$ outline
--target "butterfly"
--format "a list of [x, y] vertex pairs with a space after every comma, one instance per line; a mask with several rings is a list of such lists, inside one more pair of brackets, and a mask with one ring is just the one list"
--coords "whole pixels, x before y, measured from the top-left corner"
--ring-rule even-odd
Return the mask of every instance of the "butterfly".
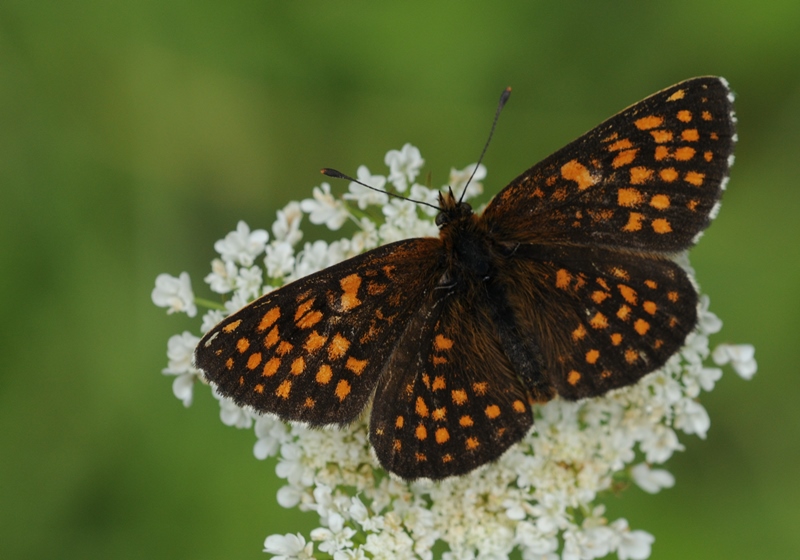
[[697, 321], [698, 296], [693, 283], [672, 257], [693, 245], [715, 215], [728, 177], [736, 136], [730, 88], [722, 77], [698, 77], [676, 84], [625, 109], [518, 176], [494, 197], [480, 216], [451, 192], [439, 194], [438, 237], [407, 239], [382, 246], [295, 281], [252, 302], [211, 329], [195, 348], [195, 364], [212, 384], [238, 404], [313, 426], [346, 425], [358, 418], [371, 400], [368, 437], [382, 467], [404, 479], [440, 479], [466, 473], [494, 460], [526, 435], [533, 424], [532, 405], [554, 399], [579, 400], [632, 384], [662, 365], [681, 348]]

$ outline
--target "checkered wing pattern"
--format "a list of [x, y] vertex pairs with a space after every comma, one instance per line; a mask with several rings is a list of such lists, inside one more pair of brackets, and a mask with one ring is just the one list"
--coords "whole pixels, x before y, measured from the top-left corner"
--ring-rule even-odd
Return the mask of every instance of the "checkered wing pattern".
[[688, 80], [661, 91], [622, 111], [520, 175], [498, 194], [482, 215], [503, 240], [525, 243], [561, 243], [610, 246], [649, 251], [675, 252], [689, 247], [713, 216], [729, 171], [735, 135], [730, 91], [725, 80], [715, 77], [701, 77]]
[[195, 364], [219, 390], [240, 405], [248, 405], [259, 411], [277, 414], [283, 419], [307, 422], [312, 425], [347, 424], [355, 419], [367, 403], [386, 361], [412, 314], [435, 283], [435, 270], [439, 267], [440, 239], [426, 238], [402, 241], [384, 246], [296, 281], [257, 300], [224, 320], [203, 337], [195, 352]]
[[657, 257], [648, 257], [604, 249], [529, 245], [520, 247], [511, 263], [500, 272], [499, 283], [505, 287], [519, 330], [539, 342], [540, 383], [554, 387], [559, 395], [571, 400], [600, 395], [609, 390], [634, 383], [647, 373], [663, 365], [684, 343], [686, 337], [696, 324], [697, 295], [686, 273], [672, 261]]
[[[465, 473], [499, 457], [507, 448], [524, 437], [532, 424], [528, 393], [503, 350], [503, 344], [493, 323], [493, 311], [490, 300], [485, 293], [461, 293], [441, 290], [434, 293], [410, 321], [409, 326], [387, 366], [385, 374], [377, 389], [370, 424], [370, 440], [381, 463], [389, 470], [408, 480], [420, 477], [436, 479]], [[481, 286], [474, 286], [469, 290], [480, 290]]]

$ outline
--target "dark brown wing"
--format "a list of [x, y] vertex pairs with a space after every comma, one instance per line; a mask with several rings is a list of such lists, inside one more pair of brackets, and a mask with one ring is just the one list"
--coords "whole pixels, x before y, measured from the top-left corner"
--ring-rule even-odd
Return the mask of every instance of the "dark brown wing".
[[402, 337], [376, 391], [370, 422], [370, 440], [382, 465], [405, 479], [426, 478], [437, 479], [463, 474], [497, 458], [509, 447], [524, 437], [533, 423], [527, 392], [504, 352], [492, 319], [490, 297], [479, 291], [467, 293], [458, 290], [448, 293], [443, 287], [432, 293], [409, 322], [408, 328]]
[[441, 241], [435, 237], [401, 241], [378, 248], [296, 281], [257, 300], [225, 319], [205, 335], [195, 351], [195, 364], [223, 394], [232, 398], [238, 405], [248, 405], [261, 412], [275, 413], [284, 419], [308, 422], [312, 425], [347, 424], [354, 420], [365, 406], [383, 369], [408, 321], [435, 284], [442, 248]]
[[619, 113], [520, 175], [496, 196], [482, 215], [501, 239], [523, 243], [566, 243], [597, 246], [601, 245], [651, 251], [674, 252], [689, 247], [697, 235], [707, 226], [727, 180], [735, 137], [730, 89], [722, 78], [702, 77], [685, 81], [653, 95]]
[[498, 283], [506, 293], [519, 331], [540, 345], [541, 386], [552, 385], [563, 398], [574, 399], [601, 395], [609, 390], [635, 383], [644, 375], [663, 365], [683, 344], [696, 322], [697, 294], [686, 273], [671, 260], [595, 248], [522, 245], [498, 274]]

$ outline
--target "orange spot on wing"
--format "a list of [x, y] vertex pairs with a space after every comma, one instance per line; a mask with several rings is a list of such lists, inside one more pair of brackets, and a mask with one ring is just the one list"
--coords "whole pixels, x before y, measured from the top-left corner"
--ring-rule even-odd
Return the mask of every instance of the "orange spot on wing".
[[564, 179], [570, 180], [576, 182], [579, 190], [584, 190], [595, 184], [594, 180], [591, 176], [587, 168], [576, 160], [572, 160], [561, 166], [561, 174]]
[[626, 361], [630, 364], [634, 363], [638, 360], [639, 356], [638, 352], [634, 350], [629, 348], [625, 352], [624, 356]]
[[599, 358], [600, 354], [600, 352], [596, 349], [590, 349], [586, 354], [585, 358], [587, 363], [592, 364], [596, 363]]
[[602, 329], [608, 327], [608, 321], [606, 317], [602, 313], [598, 312], [590, 319], [590, 324], [593, 328], [598, 329]]
[[568, 375], [568, 376], [567, 380], [570, 385], [574, 386], [578, 383], [581, 378], [581, 374], [577, 371], [575, 370], [571, 370]]
[[648, 116], [639, 119], [634, 122], [636, 127], [641, 130], [646, 130], [658, 127], [663, 123], [663, 118], [656, 116]]
[[609, 152], [619, 151], [623, 150], [627, 150], [633, 148], [633, 144], [627, 139], [622, 139], [608, 146], [607, 148]]
[[662, 194], [657, 194], [652, 196], [650, 202], [650, 206], [659, 210], [663, 210], [670, 207], [670, 200], [669, 196]]
[[501, 415], [501, 411], [498, 405], [490, 405], [486, 407], [485, 412], [486, 416], [490, 419], [494, 419]]
[[[610, 293], [599, 290], [597, 290], [592, 293], [591, 297], [593, 301], [597, 304], [601, 304], [604, 300], [610, 297]], [[574, 338], [574, 332], [573, 335]], [[584, 333], [585, 335], [585, 330]]]
[[670, 291], [667, 295], [669, 300], [674, 303], [678, 301], [679, 297], [679, 296], [678, 292], [674, 291]]
[[435, 438], [437, 443], [442, 444], [448, 441], [450, 437], [447, 429], [442, 427], [437, 429], [435, 433]]
[[681, 132], [681, 137], [684, 141], [693, 142], [699, 140], [699, 133], [697, 129], [687, 129]]
[[623, 337], [621, 333], [613, 333], [610, 337], [613, 346], [618, 346], [621, 342], [623, 338]]
[[351, 391], [351, 386], [347, 380], [341, 379], [337, 384], [335, 391], [335, 395], [342, 401], [348, 396]]
[[250, 344], [249, 340], [246, 338], [240, 338], [237, 342], [236, 346], [237, 350], [241, 353], [243, 353], [249, 348]]
[[305, 369], [305, 360], [301, 357], [297, 357], [292, 363], [290, 368], [290, 372], [294, 375], [298, 375], [302, 373]]
[[312, 331], [304, 344], [304, 349], [308, 352], [313, 352], [317, 350], [323, 346], [327, 341], [327, 336], [320, 335], [317, 331]]
[[526, 407], [524, 403], [520, 400], [515, 400], [512, 404], [514, 411], [518, 413], [522, 413], [526, 411]]
[[262, 376], [266, 377], [270, 377], [276, 373], [280, 366], [281, 360], [276, 357], [272, 357], [264, 366], [262, 372]]
[[459, 422], [460, 426], [465, 427], [469, 427], [473, 426], [473, 421], [470, 415], [464, 415], [460, 417]]
[[415, 430], [415, 435], [417, 439], [421, 441], [426, 439], [427, 437], [427, 430], [424, 425], [420, 424], [419, 424]]
[[344, 311], [348, 311], [360, 305], [362, 302], [358, 299], [357, 294], [362, 281], [361, 277], [357, 274], [352, 274], [340, 280], [340, 285], [344, 293], [341, 295], [341, 306]]
[[253, 370], [260, 365], [262, 358], [262, 354], [259, 352], [250, 355], [247, 362], [246, 367], [251, 370]]
[[270, 331], [265, 338], [264, 343], [267, 348], [270, 348], [279, 342], [280, 338], [278, 328], [279, 327], [275, 326]]
[[261, 394], [263, 394], [264, 388], [265, 388], [263, 384], [256, 384], [254, 388], [254, 392]]
[[326, 364], [320, 366], [315, 378], [318, 384], [326, 385], [331, 381], [333, 374], [331, 367]]
[[368, 360], [359, 360], [351, 356], [349, 356], [345, 365], [345, 368], [357, 375], [361, 375], [368, 363]]
[[284, 399], [288, 399], [291, 390], [292, 384], [291, 380], [284, 380], [278, 387], [275, 392], [276, 396]]
[[458, 405], [462, 405], [467, 402], [468, 398], [466, 392], [462, 389], [461, 389], [451, 391], [451, 396], [454, 403]]
[[587, 332], [583, 324], [580, 324], [572, 333], [572, 337], [574, 341], [577, 341], [582, 339], [586, 336]]
[[618, 205], [626, 207], [632, 207], [642, 203], [643, 197], [639, 190], [632, 188], [618, 188]]
[[637, 301], [637, 292], [632, 288], [628, 286], [623, 284], [619, 284], [618, 287], [620, 293], [626, 301], [632, 305], [636, 305]]
[[312, 311], [307, 314], [299, 321], [296, 324], [298, 327], [303, 329], [312, 327], [316, 324], [323, 318], [323, 314], [319, 311]]
[[342, 357], [345, 355], [350, 346], [349, 340], [337, 333], [332, 338], [328, 346], [328, 358], [333, 361]]
[[678, 100], [683, 99], [685, 95], [685, 91], [683, 89], [679, 89], [668, 97], [666, 101], [670, 102]]
[[682, 110], [677, 113], [677, 118], [682, 122], [686, 123], [691, 121], [692, 119], [692, 115], [690, 111], [686, 110]]
[[676, 160], [683, 161], [688, 161], [694, 156], [696, 152], [694, 148], [687, 146], [676, 148], [674, 156]]
[[428, 408], [421, 396], [416, 398], [415, 410], [418, 415], [422, 417], [427, 417], [429, 413]]
[[627, 280], [629, 279], [629, 275], [627, 271], [626, 270], [619, 267], [612, 267], [611, 272], [615, 277]]
[[277, 355], [282, 356], [287, 354], [292, 351], [293, 345], [286, 341], [282, 341], [278, 346], [275, 351]]
[[625, 150], [621, 152], [616, 156], [612, 162], [612, 167], [618, 168], [624, 165], [628, 165], [634, 161], [638, 150], [636, 149], [632, 149], [628, 150]]
[[431, 415], [432, 419], [439, 421], [444, 420], [446, 416], [446, 408], [442, 407], [435, 409], [434, 410]]
[[261, 320], [257, 328], [257, 332], [264, 332], [274, 324], [280, 316], [280, 310], [277, 306], [272, 308], [263, 315]]
[[301, 303], [298, 307], [295, 313], [294, 319], [296, 322], [306, 314], [312, 307], [315, 300], [314, 298], [310, 298]]
[[668, 220], [663, 218], [657, 218], [652, 221], [652, 227], [654, 231], [659, 234], [663, 234], [672, 232], [672, 228]]
[[666, 182], [672, 182], [678, 178], [678, 173], [675, 169], [670, 167], [671, 168], [666, 168], [662, 169], [659, 173], [660, 178]]
[[404, 418], [402, 415], [398, 415], [396, 419], [395, 426], [398, 430], [399, 429], [403, 428], [404, 424]]
[[630, 184], [643, 184], [651, 179], [653, 175], [653, 170], [648, 168], [639, 166], [640, 167], [634, 167], [630, 169]]
[[705, 174], [692, 171], [685, 173], [684, 180], [687, 182], [695, 186], [702, 186]]
[[632, 232], [638, 231], [642, 229], [641, 220], [642, 222], [643, 216], [641, 213], [631, 212], [629, 216], [629, 220], [627, 224], [622, 227], [623, 231]]
[[646, 321], [642, 319], [637, 319], [634, 323], [634, 329], [638, 334], [643, 336], [647, 333], [650, 328], [650, 324]]
[[479, 447], [479, 442], [477, 438], [473, 437], [469, 437], [466, 441], [466, 448], [469, 450], [473, 450]]
[[654, 154], [655, 161], [660, 161], [670, 157], [670, 152], [668, 147], [660, 145], [656, 147]]
[[556, 287], [560, 289], [567, 289], [570, 283], [571, 277], [570, 273], [564, 269], [559, 269], [556, 274]]
[[435, 377], [432, 386], [432, 390], [435, 391], [439, 390], [447, 388], [446, 387], [445, 379], [444, 377], [440, 375]]
[[472, 388], [476, 395], [481, 396], [485, 395], [488, 389], [488, 383], [484, 382], [477, 382], [472, 384]]
[[653, 138], [655, 142], [660, 144], [662, 143], [671, 142], [673, 138], [673, 135], [671, 131], [659, 129], [660, 130], [652, 130], [650, 133]]
[[657, 308], [657, 304], [656, 306], [655, 302], [649, 301], [645, 301], [642, 305], [643, 309], [648, 313], [652, 315], [656, 314]]
[[230, 333], [237, 329], [239, 325], [240, 325], [242, 321], [241, 320], [237, 320], [225, 325], [221, 330], [225, 333]]
[[706, 121], [708, 121], [712, 120], [712, 116], [710, 112], [708, 111], [703, 111], [701, 114], [701, 118]]
[[440, 334], [437, 334], [434, 339], [434, 345], [435, 349], [441, 351], [445, 350], [449, 350], [453, 345], [453, 340], [446, 337]]
[[622, 305], [619, 309], [616, 314], [618, 318], [624, 321], [628, 319], [630, 317], [631, 309], [630, 307], [626, 305]]

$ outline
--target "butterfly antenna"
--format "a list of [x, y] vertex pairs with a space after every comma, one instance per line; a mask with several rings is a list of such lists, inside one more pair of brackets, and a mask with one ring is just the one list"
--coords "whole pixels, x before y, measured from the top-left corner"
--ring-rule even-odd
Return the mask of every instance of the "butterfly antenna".
[[470, 177], [465, 186], [459, 199], [459, 203], [461, 203], [468, 187], [472, 180], [487, 150], [497, 124], [501, 111], [509, 98], [511, 93], [511, 87], [507, 87], [501, 95], [498, 105], [491, 128], [490, 132], [484, 147]]
[[415, 200], [404, 196], [373, 187], [347, 175], [337, 170], [328, 168], [320, 169], [322, 174], [333, 178], [344, 179], [358, 184], [362, 186], [398, 199], [409, 201], [413, 203], [425, 205], [435, 209], [438, 211], [442, 211], [442, 209], [432, 204], [422, 201]]

